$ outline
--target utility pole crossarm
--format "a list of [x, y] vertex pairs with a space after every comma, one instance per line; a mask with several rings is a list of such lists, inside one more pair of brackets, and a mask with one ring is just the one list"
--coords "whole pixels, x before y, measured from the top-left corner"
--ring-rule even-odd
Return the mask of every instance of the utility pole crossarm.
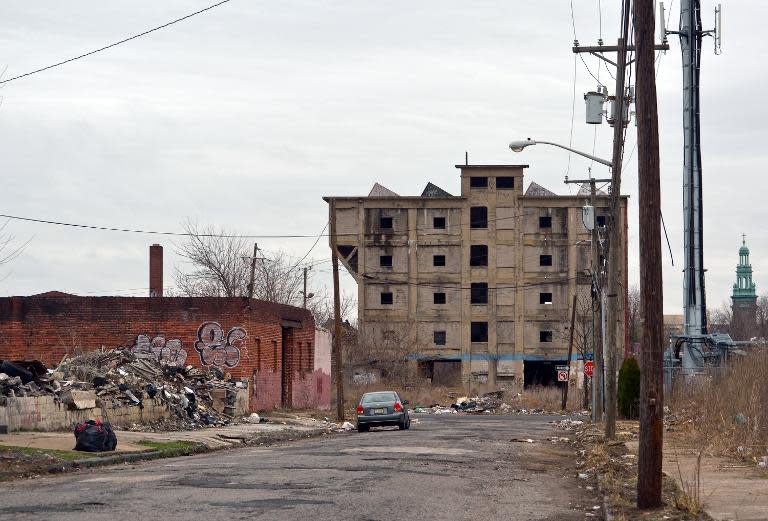
[[[572, 49], [574, 53], [593, 53], [616, 52], [620, 52], [620, 46], [609, 46], [574, 46]], [[654, 45], [654, 50], [669, 50], [670, 48], [668, 43]], [[626, 52], [631, 52], [636, 50], [635, 45], [626, 45]]]

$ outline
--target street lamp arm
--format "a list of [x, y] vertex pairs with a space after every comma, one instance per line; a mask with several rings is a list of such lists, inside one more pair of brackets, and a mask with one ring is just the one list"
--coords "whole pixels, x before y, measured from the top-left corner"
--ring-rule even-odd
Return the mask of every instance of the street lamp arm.
[[576, 154], [610, 167], [613, 166], [612, 162], [598, 157], [557, 143], [545, 141], [537, 141], [528, 139], [523, 141], [514, 141], [510, 143], [509, 148], [516, 152], [519, 152], [527, 146], [538, 144], [546, 144], [564, 149]]

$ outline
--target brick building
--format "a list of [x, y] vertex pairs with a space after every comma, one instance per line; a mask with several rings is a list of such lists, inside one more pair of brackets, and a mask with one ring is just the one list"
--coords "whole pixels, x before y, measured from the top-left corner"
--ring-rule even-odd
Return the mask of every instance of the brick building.
[[[566, 363], [571, 299], [576, 294], [589, 301], [591, 288], [590, 234], [582, 222], [582, 207], [589, 203], [589, 191], [567, 196], [556, 195], [533, 182], [523, 193], [525, 165], [460, 165], [461, 196], [455, 196], [429, 182], [420, 196], [401, 196], [376, 183], [368, 197], [325, 197], [335, 211], [338, 252], [343, 263], [358, 283], [360, 346], [365, 359], [380, 360], [390, 357], [410, 360], [411, 371], [440, 385], [465, 386], [472, 382], [546, 384], [556, 378], [556, 365]], [[619, 225], [622, 231], [621, 277], [627, 286], [626, 200], [623, 196]], [[604, 238], [610, 197], [601, 191], [596, 200], [596, 222]], [[626, 324], [626, 292], [618, 299], [625, 316], [614, 343], [618, 352], [624, 352]]]
[[203, 368], [217, 367], [234, 378], [247, 380], [250, 388], [250, 408], [255, 411], [277, 407], [309, 407], [328, 400], [330, 377], [321, 371], [315, 371], [315, 334], [314, 319], [309, 311], [301, 308], [245, 298], [197, 297], [162, 297], [162, 250], [153, 245], [150, 253], [150, 297], [85, 297], [56, 292], [30, 296], [0, 298], [0, 359], [37, 359], [53, 367], [67, 354], [120, 347], [151, 353], [167, 364], [191, 365]]

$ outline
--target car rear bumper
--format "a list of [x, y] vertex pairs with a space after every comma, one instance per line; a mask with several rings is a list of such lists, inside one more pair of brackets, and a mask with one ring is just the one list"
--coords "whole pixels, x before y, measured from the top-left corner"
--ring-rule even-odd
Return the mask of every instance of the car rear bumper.
[[399, 413], [378, 415], [357, 415], [357, 421], [358, 425], [397, 425], [403, 422], [405, 413], [400, 411]]

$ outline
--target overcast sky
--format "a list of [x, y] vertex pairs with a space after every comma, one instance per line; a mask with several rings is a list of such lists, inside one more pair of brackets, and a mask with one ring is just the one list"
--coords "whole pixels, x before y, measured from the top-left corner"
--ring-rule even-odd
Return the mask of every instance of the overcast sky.
[[[574, 59], [570, 10], [568, 1], [501, 1], [343, 2], [234, 0], [206, 13], [96, 55], [10, 83], [0, 90], [0, 155], [4, 181], [0, 213], [94, 225], [177, 231], [187, 217], [246, 234], [319, 234], [328, 216], [322, 195], [366, 195], [375, 180], [404, 195], [417, 195], [429, 180], [458, 195], [458, 164], [468, 150], [471, 163], [528, 163], [527, 178], [565, 195], [568, 154], [542, 145], [514, 155], [507, 147], [509, 140], [529, 137], [568, 143], [571, 127]], [[705, 256], [709, 304], [717, 307], [729, 297], [742, 233], [747, 233], [759, 293], [768, 292], [768, 235], [763, 231], [768, 218], [763, 192], [767, 137], [764, 93], [768, 72], [756, 59], [767, 51], [761, 23], [768, 14], [768, 3], [724, 2], [724, 54], [713, 56], [711, 39], [705, 40], [701, 87], [704, 185]], [[213, 0], [119, 1], [5, 0], [0, 8], [0, 66], [7, 66], [6, 78], [86, 52], [207, 6]], [[56, 289], [81, 294], [146, 295], [148, 247], [157, 237], [56, 227], [13, 221], [6, 227], [21, 241], [33, 238], [22, 257], [1, 268], [0, 294], [23, 295]], [[662, 168], [662, 203], [675, 263], [664, 253], [665, 313], [682, 312], [682, 196], [681, 63], [678, 41], [671, 39], [671, 50], [660, 60], [658, 81]], [[634, 126], [628, 131], [624, 193], [630, 194], [630, 282], [637, 283], [637, 176]], [[585, 125], [583, 95], [597, 83], [578, 61], [573, 147], [591, 152], [595, 127]], [[598, 0], [573, 0], [576, 31], [581, 44], [594, 43], [599, 36]], [[261, 248], [303, 256], [315, 239], [259, 239]], [[608, 44], [618, 36], [619, 0], [602, 0], [602, 35]], [[609, 159], [612, 128], [597, 126], [596, 154]], [[173, 242], [161, 237], [166, 253], [166, 285], [172, 285]], [[569, 175], [584, 176], [589, 162], [572, 156]], [[315, 268], [316, 284], [329, 283], [328, 263]], [[327, 240], [322, 239], [309, 258], [328, 258]], [[712, 26], [713, 15], [704, 0], [704, 26]], [[678, 2], [671, 7], [672, 28], [677, 28]], [[596, 58], [585, 58], [594, 75], [599, 69]], [[607, 170], [596, 164], [594, 175], [607, 176]], [[345, 288], [352, 289], [355, 283], [344, 275]], [[600, 79], [613, 84], [603, 67]]]

